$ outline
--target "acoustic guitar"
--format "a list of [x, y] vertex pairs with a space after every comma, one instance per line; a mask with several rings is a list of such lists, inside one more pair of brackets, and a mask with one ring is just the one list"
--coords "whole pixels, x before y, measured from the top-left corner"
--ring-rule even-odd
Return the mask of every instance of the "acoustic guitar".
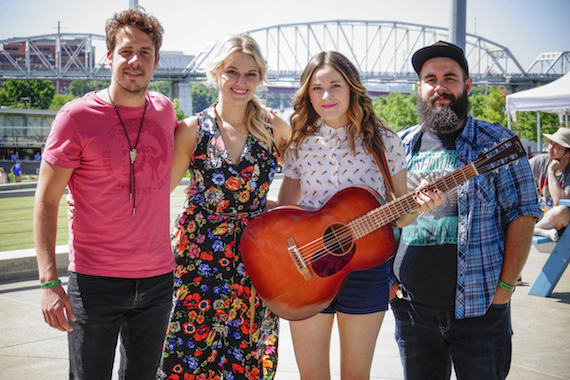
[[[239, 246], [245, 267], [257, 291], [265, 303], [276, 315], [289, 320], [301, 320], [315, 315], [330, 305], [342, 288], [344, 282], [350, 272], [371, 268], [383, 263], [395, 253], [399, 236], [398, 231], [391, 223], [418, 206], [413, 197], [413, 193], [409, 193], [385, 204], [383, 200], [376, 191], [366, 186], [355, 186], [339, 191], [319, 210], [309, 210], [296, 206], [282, 206], [268, 211], [253, 219], [243, 232]], [[431, 190], [438, 189], [446, 192], [474, 177], [500, 168], [526, 155], [519, 138], [514, 136], [482, 154], [474, 162], [426, 186]]]

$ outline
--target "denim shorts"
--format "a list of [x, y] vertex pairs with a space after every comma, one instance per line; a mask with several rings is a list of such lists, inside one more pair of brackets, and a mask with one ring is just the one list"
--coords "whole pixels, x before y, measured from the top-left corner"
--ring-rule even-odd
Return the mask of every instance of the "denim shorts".
[[369, 314], [388, 310], [389, 286], [389, 275], [390, 267], [388, 263], [385, 263], [376, 267], [361, 271], [352, 272], [342, 291], [328, 308], [321, 312], [328, 314], [338, 312], [349, 314]]

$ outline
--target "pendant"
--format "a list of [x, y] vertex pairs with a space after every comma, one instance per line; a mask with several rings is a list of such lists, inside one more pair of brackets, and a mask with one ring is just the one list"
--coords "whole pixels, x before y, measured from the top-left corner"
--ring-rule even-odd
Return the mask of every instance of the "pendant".
[[137, 154], [137, 151], [134, 147], [130, 152], [131, 165], [132, 163], [133, 165], [136, 158]]

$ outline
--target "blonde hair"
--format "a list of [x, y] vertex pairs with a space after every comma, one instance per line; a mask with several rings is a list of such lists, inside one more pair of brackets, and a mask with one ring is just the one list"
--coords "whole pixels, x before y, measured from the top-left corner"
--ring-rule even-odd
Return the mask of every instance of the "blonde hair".
[[372, 105], [372, 101], [361, 81], [360, 74], [354, 65], [342, 53], [332, 52], [322, 52], [311, 58], [300, 78], [300, 89], [295, 93], [294, 112], [290, 119], [292, 130], [292, 137], [287, 146], [294, 146], [296, 151], [304, 139], [315, 133], [322, 121], [310, 102], [309, 93], [310, 81], [316, 71], [328, 65], [332, 67], [342, 75], [350, 87], [350, 105], [347, 112], [349, 117], [350, 124], [346, 130], [352, 155], [356, 153], [356, 140], [362, 135], [362, 144], [365, 151], [370, 154], [374, 151], [378, 153], [384, 150], [382, 134], [389, 129], [377, 116]]
[[[210, 85], [216, 88], [218, 87], [213, 74], [223, 69], [227, 63], [231, 55], [236, 52], [241, 52], [252, 56], [256, 63], [259, 73], [259, 79], [258, 86], [266, 82], [266, 75], [268, 67], [266, 61], [263, 57], [259, 46], [255, 40], [250, 36], [246, 34], [239, 34], [226, 37], [217, 44], [217, 50], [208, 67], [206, 84]], [[245, 116], [245, 122], [248, 129], [251, 134], [269, 147], [275, 144], [275, 139], [271, 133], [272, 127], [269, 122], [269, 114], [263, 106], [260, 100], [254, 95], [247, 105]]]

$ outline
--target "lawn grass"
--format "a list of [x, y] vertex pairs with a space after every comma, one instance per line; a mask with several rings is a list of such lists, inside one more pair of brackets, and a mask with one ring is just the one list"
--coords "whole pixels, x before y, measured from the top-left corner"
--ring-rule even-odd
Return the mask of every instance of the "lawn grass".
[[[34, 247], [33, 238], [33, 210], [34, 196], [26, 196], [28, 197], [0, 198], [0, 251], [8, 251], [26, 249]], [[63, 245], [67, 244], [68, 239], [67, 214], [65, 200], [65, 196], [61, 199], [58, 215], [58, 220], [57, 245]], [[170, 209], [171, 221], [173, 221], [181, 210], [185, 200], [184, 190], [184, 186], [179, 186], [171, 193], [171, 205]]]
[[[32, 225], [34, 196], [25, 196], [27, 197], [0, 198], [0, 251], [16, 250], [34, 248], [33, 237], [33, 227]], [[62, 197], [60, 204], [58, 218], [57, 245], [63, 245], [67, 244], [68, 235], [66, 211], [65, 208], [65, 197]]]

